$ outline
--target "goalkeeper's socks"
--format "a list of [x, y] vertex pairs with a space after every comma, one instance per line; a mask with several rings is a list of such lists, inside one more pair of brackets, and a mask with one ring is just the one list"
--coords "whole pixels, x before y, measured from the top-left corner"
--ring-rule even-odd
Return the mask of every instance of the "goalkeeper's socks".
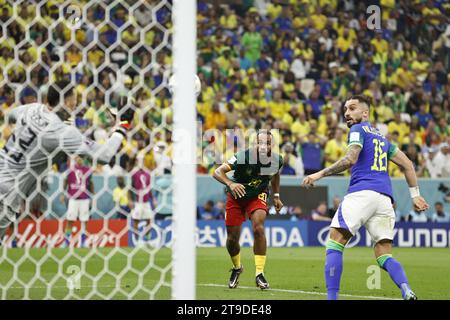
[[264, 269], [266, 260], [266, 256], [264, 255], [255, 255], [254, 259], [255, 259], [256, 274], [255, 275], [257, 276], [262, 273], [264, 273]]
[[391, 254], [387, 254], [379, 257], [377, 259], [379, 266], [388, 272], [391, 278], [394, 282], [402, 291], [402, 296], [404, 296], [406, 292], [411, 291], [409, 287], [408, 281], [406, 275], [402, 266], [397, 260], [393, 258]]
[[339, 292], [340, 286], [340, 282], [343, 269], [343, 255], [344, 245], [341, 244], [333, 240], [329, 239], [326, 245], [326, 261], [324, 270], [327, 290], [327, 296], [328, 300], [337, 300]]

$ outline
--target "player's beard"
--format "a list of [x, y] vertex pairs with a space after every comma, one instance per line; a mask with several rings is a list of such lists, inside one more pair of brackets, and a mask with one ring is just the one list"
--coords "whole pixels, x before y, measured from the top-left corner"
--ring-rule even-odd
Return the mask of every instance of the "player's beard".
[[346, 118], [346, 124], [348, 128], [350, 128], [354, 125], [362, 122], [362, 117], [361, 117], [358, 119], [350, 118], [351, 123], [350, 124]]
[[256, 151], [257, 153], [257, 159], [258, 163], [267, 164], [269, 161], [270, 163], [271, 155], [271, 149], [268, 149], [264, 151], [260, 151], [260, 150], [258, 147]]

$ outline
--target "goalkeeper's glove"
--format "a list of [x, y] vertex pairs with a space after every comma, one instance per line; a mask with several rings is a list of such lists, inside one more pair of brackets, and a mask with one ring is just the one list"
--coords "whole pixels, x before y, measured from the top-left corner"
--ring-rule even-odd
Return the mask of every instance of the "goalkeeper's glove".
[[135, 100], [133, 98], [125, 96], [120, 96], [119, 99], [117, 108], [115, 116], [118, 121], [119, 119], [119, 125], [116, 129], [116, 132], [123, 133], [121, 134], [126, 135], [126, 131], [131, 128], [131, 124], [134, 117], [135, 108], [134, 104]]

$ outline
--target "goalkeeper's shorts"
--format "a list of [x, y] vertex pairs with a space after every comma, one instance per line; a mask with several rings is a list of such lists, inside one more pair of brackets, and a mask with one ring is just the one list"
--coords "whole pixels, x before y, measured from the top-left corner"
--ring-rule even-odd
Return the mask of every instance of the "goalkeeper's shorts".
[[225, 220], [226, 226], [241, 226], [243, 222], [245, 222], [247, 218], [251, 220], [251, 215], [257, 210], [264, 210], [267, 215], [268, 210], [267, 203], [267, 193], [263, 192], [256, 197], [244, 199], [236, 199], [229, 193], [227, 193], [226, 210]]

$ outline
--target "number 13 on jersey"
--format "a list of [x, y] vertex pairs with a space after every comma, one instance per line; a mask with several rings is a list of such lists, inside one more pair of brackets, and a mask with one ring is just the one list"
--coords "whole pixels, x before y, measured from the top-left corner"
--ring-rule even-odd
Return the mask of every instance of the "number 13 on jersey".
[[370, 169], [373, 171], [387, 171], [387, 152], [384, 152], [382, 148], [385, 144], [385, 142], [377, 139], [373, 139], [374, 147], [374, 162]]

